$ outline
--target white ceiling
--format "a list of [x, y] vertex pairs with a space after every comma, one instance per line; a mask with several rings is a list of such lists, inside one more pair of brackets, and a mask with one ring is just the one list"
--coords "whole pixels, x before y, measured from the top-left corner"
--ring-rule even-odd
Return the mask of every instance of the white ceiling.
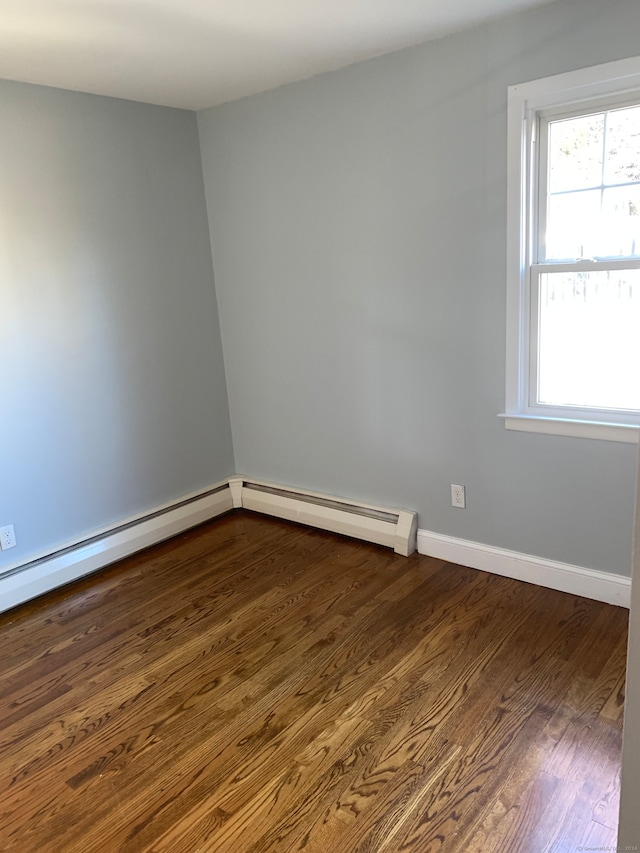
[[190, 109], [198, 109], [263, 91], [470, 26], [489, 18], [547, 2], [543, 0], [63, 0], [0, 0], [0, 77]]

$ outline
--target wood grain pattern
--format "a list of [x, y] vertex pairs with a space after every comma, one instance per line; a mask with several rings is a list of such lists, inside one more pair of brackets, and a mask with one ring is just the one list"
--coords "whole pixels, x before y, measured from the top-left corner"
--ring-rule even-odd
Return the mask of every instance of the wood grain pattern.
[[615, 845], [626, 645], [627, 613], [621, 609], [421, 557], [401, 558], [382, 548], [238, 511], [0, 616], [0, 850], [10, 853], [205, 853], [389, 853], [443, 851], [530, 853]]

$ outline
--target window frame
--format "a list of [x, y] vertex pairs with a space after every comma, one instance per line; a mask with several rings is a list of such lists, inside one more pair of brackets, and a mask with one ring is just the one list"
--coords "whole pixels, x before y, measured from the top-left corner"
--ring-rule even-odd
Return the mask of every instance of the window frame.
[[538, 315], [537, 297], [541, 272], [593, 270], [640, 268], [640, 260], [597, 259], [540, 263], [536, 254], [540, 237], [539, 202], [542, 191], [537, 159], [539, 121], [548, 122], [551, 117], [608, 109], [640, 101], [640, 56], [511, 86], [508, 91], [507, 234], [507, 332], [506, 407], [501, 416], [507, 429], [637, 443], [640, 431], [640, 414], [615, 410], [552, 406], [533, 402], [531, 395], [537, 384], [537, 359], [531, 356], [536, 352]]

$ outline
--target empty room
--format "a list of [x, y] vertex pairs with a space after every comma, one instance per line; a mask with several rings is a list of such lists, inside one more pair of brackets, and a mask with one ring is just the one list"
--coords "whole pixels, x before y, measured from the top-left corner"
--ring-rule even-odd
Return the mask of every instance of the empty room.
[[437, 853], [533, 853], [640, 849], [640, 588], [630, 580], [640, 564], [637, 449], [640, 430], [640, 4], [635, 0], [277, 0], [271, 5], [251, 0], [0, 0], [0, 439], [0, 850], [4, 853]]

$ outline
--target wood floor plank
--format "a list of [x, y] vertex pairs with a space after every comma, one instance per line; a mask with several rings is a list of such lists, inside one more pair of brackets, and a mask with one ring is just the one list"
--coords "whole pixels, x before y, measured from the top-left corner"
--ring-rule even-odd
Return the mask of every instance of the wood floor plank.
[[10, 853], [226, 853], [383, 853], [461, 851], [468, 853], [540, 853], [615, 844], [626, 645], [625, 610], [417, 556], [401, 558], [387, 549], [245, 512], [233, 512], [0, 617], [0, 850]]

